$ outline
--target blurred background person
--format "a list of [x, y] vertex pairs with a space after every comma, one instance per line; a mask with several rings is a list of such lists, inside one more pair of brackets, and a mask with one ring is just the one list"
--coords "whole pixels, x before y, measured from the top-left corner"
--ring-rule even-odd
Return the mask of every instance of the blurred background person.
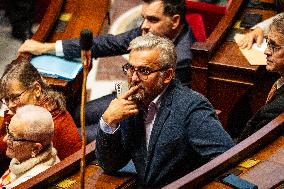
[[31, 38], [33, 34], [32, 31], [32, 26], [34, 18], [35, 12], [35, 0], [5, 0], [4, 2], [5, 14], [8, 18], [12, 28], [12, 32], [11, 33], [12, 37], [19, 40], [23, 42], [27, 39]]

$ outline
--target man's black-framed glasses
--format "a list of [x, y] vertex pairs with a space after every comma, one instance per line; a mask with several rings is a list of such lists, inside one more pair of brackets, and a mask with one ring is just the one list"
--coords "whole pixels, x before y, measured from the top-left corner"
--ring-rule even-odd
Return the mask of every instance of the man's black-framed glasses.
[[126, 63], [126, 64], [122, 66], [123, 72], [123, 73], [129, 77], [132, 77], [134, 73], [135, 72], [136, 72], [139, 78], [143, 80], [147, 80], [149, 75], [156, 72], [163, 71], [169, 68], [161, 68], [154, 70], [150, 69], [152, 68], [146, 67], [142, 67], [144, 66], [136, 68], [130, 64], [128, 63]]
[[12, 142], [15, 142], [13, 141], [18, 142], [18, 141], [21, 142], [31, 142], [36, 143], [39, 141], [36, 141], [28, 139], [17, 139], [13, 134], [9, 132], [9, 124], [7, 124], [6, 127], [6, 133], [8, 138], [7, 139]]
[[284, 47], [284, 45], [279, 45], [277, 44], [273, 41], [267, 38], [269, 37], [265, 36], [264, 38], [265, 38], [267, 45], [267, 47], [271, 49], [272, 51], [272, 53], [274, 53], [278, 51], [279, 50]]
[[23, 94], [30, 88], [28, 88], [26, 89], [20, 93], [18, 94], [13, 94], [8, 97], [5, 97], [0, 100], [5, 104], [8, 104], [9, 102], [10, 101], [16, 104], [18, 104], [20, 102], [20, 98], [22, 95]]

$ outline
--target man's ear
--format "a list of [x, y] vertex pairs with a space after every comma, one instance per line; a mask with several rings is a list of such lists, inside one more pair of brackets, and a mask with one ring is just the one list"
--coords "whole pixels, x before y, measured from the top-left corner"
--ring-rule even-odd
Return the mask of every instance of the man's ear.
[[173, 68], [171, 68], [167, 69], [164, 73], [164, 82], [163, 80], [164, 84], [167, 84], [171, 82], [174, 77], [174, 73], [175, 73]]
[[39, 98], [42, 92], [42, 88], [40, 84], [39, 84], [37, 80], [34, 84], [34, 92], [36, 97]]
[[42, 149], [43, 149], [43, 145], [40, 143], [35, 143], [34, 147], [33, 148], [32, 153], [36, 154], [35, 155], [39, 154]]
[[174, 30], [178, 28], [180, 24], [181, 20], [181, 16], [177, 14], [176, 13], [173, 17], [172, 15], [172, 29]]

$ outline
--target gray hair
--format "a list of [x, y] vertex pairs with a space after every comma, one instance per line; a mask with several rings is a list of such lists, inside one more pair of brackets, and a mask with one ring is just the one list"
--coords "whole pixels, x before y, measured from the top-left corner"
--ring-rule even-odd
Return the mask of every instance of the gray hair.
[[29, 139], [40, 142], [43, 146], [47, 146], [47, 145], [51, 144], [52, 139], [54, 134], [54, 125], [52, 116], [48, 110], [42, 107], [34, 105], [26, 105], [17, 109], [16, 113], [12, 118], [10, 123], [12, 123], [15, 121], [20, 121], [23, 125], [21, 133], [28, 139]]
[[278, 16], [274, 19], [273, 18], [273, 22], [271, 24], [269, 28], [271, 29], [273, 27], [275, 30], [283, 35], [284, 35], [284, 16], [283, 14]]
[[160, 56], [158, 61], [162, 69], [163, 68], [168, 68], [170, 67], [175, 68], [176, 66], [176, 61], [177, 57], [175, 47], [172, 41], [166, 38], [155, 35], [151, 33], [147, 33], [146, 35], [137, 37], [131, 41], [128, 50], [137, 50], [154, 49], [156, 48], [160, 50]]

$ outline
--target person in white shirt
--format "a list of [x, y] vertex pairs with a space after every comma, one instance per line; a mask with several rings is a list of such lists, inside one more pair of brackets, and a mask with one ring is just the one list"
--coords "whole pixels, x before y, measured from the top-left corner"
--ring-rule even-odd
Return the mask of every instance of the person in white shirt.
[[264, 21], [259, 23], [250, 29], [254, 29], [252, 31], [246, 34], [245, 35], [238, 43], [239, 46], [244, 49], [247, 48], [247, 49], [251, 49], [251, 48], [254, 42], [255, 44], [256, 42], [257, 46], [261, 46], [262, 43], [264, 38], [268, 33], [270, 24], [271, 24], [274, 19], [282, 15], [284, 15], [284, 13], [280, 13], [275, 16], [265, 20]]

